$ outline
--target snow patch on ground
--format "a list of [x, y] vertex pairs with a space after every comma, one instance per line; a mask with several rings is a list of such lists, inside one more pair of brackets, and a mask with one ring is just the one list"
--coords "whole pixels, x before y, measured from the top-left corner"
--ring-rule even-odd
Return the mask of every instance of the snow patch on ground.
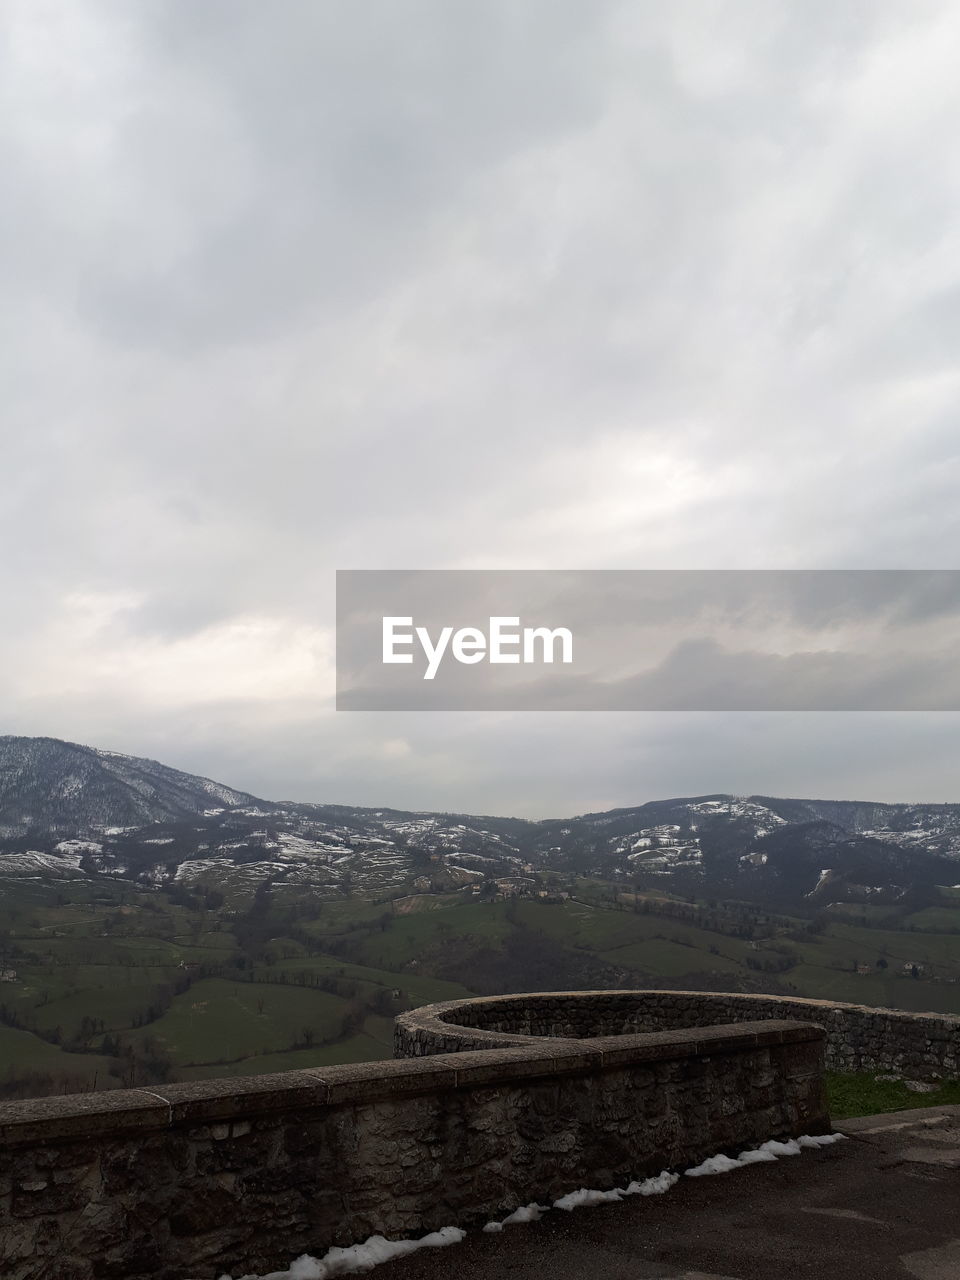
[[[458, 1243], [467, 1235], [465, 1230], [451, 1225], [418, 1239], [390, 1241], [379, 1235], [371, 1236], [366, 1242], [344, 1248], [332, 1247], [321, 1260], [305, 1254], [293, 1262], [288, 1270], [274, 1272], [262, 1277], [249, 1274], [239, 1280], [320, 1280], [370, 1271], [377, 1265], [412, 1253], [422, 1248], [439, 1248]], [[227, 1274], [220, 1280], [232, 1280]]]
[[804, 1148], [818, 1148], [843, 1140], [844, 1135], [838, 1133], [816, 1136], [806, 1135], [783, 1142], [772, 1140], [763, 1143], [759, 1148], [744, 1151], [735, 1159], [719, 1154], [705, 1160], [699, 1165], [685, 1171], [685, 1176], [690, 1177], [709, 1176], [733, 1171], [754, 1163], [773, 1161], [780, 1158], [799, 1155]]
[[589, 1207], [605, 1203], [617, 1202], [628, 1196], [637, 1195], [645, 1196], [663, 1194], [669, 1190], [680, 1178], [677, 1174], [664, 1170], [657, 1176], [645, 1179], [641, 1182], [631, 1181], [626, 1187], [604, 1191], [582, 1188], [572, 1192], [554, 1202], [554, 1208], [569, 1211], [579, 1207]]
[[499, 1232], [509, 1225], [537, 1221], [545, 1213], [549, 1211], [550, 1206], [542, 1206], [533, 1202], [527, 1205], [519, 1207], [512, 1213], [501, 1221], [490, 1221], [483, 1227], [483, 1231], [489, 1233]]
[[[247, 1274], [237, 1280], [331, 1280], [336, 1277], [369, 1271], [379, 1264], [404, 1256], [423, 1248], [438, 1248], [461, 1242], [468, 1235], [464, 1229], [450, 1225], [419, 1239], [390, 1241], [379, 1235], [370, 1237], [366, 1242], [345, 1248], [333, 1247], [320, 1259], [304, 1254], [293, 1262], [289, 1269], [262, 1276]], [[786, 1142], [768, 1140], [755, 1149], [745, 1150], [735, 1159], [721, 1153], [684, 1172], [686, 1177], [698, 1177], [735, 1171], [750, 1164], [772, 1162], [782, 1157], [799, 1155], [803, 1149], [816, 1149], [844, 1140], [844, 1134], [832, 1133], [823, 1135], [804, 1135]], [[552, 1208], [566, 1211], [617, 1202], [634, 1195], [646, 1196], [665, 1194], [680, 1180], [678, 1174], [665, 1170], [658, 1175], [639, 1181], [631, 1181], [626, 1187], [607, 1190], [580, 1188], [554, 1201]], [[488, 1233], [502, 1232], [506, 1226], [538, 1221], [551, 1207], [532, 1202], [516, 1209], [504, 1219], [487, 1223], [481, 1230]], [[233, 1280], [225, 1273], [219, 1280]]]

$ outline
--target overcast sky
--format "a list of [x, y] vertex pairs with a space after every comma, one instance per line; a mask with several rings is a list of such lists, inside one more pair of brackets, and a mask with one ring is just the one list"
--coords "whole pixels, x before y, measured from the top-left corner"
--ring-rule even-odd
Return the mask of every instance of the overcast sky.
[[849, 798], [960, 800], [960, 716], [953, 714], [335, 713], [332, 608], [336, 568], [958, 568], [960, 325], [960, 6], [923, 0], [671, 0], [488, 0], [475, 6], [440, 0], [6, 0], [0, 58], [2, 317], [0, 732], [51, 735], [154, 758], [274, 798], [536, 815], [584, 812], [669, 795], [724, 791]]

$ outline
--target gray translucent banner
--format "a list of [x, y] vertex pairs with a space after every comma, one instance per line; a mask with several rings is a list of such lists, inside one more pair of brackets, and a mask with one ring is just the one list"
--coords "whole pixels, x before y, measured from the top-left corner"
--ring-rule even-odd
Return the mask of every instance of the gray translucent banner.
[[589, 711], [960, 710], [960, 570], [554, 571], [362, 570], [337, 573], [337, 709], [342, 710], [585, 710]]

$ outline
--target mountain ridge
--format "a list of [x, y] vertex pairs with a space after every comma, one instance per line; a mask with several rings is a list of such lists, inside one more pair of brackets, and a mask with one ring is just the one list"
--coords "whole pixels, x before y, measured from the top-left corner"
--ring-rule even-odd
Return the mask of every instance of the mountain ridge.
[[144, 757], [137, 757], [53, 738], [0, 735], [0, 835], [24, 834], [30, 829], [76, 835], [85, 828], [133, 825], [180, 817], [208, 808], [217, 800], [238, 804], [251, 803], [257, 798], [206, 778], [181, 771]]
[[406, 891], [470, 893], [491, 882], [527, 887], [544, 873], [592, 876], [678, 892], [776, 902], [811, 908], [828, 896], [858, 902], [894, 902], [960, 881], [960, 805], [814, 800], [718, 794], [669, 798], [571, 818], [531, 819], [301, 802], [274, 802], [150, 760], [54, 739], [0, 736], [0, 877], [121, 876], [156, 885], [173, 881], [249, 894], [274, 883], [330, 897], [359, 892], [378, 898]]

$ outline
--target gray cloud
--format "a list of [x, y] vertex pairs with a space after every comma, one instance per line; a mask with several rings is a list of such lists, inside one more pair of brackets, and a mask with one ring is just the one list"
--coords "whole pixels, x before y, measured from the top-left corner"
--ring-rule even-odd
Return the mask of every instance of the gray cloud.
[[226, 3], [15, 0], [6, 8], [0, 158], [5, 176], [2, 346], [0, 707], [10, 731], [49, 733], [158, 756], [266, 794], [545, 813], [629, 802], [660, 793], [723, 789], [948, 798], [957, 767], [948, 718], [619, 717], [484, 717], [343, 716], [332, 712], [333, 569], [340, 567], [953, 568], [957, 543], [955, 154], [957, 11], [945, 2], [672, 4], [493, 3], [474, 9], [427, 0], [398, 4]]

